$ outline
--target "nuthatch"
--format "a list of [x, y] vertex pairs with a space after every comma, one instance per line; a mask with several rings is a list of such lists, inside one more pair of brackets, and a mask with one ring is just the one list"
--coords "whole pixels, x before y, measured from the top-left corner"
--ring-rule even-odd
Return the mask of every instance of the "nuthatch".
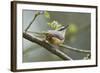
[[[40, 32], [32, 32], [36, 34], [44, 35], [45, 37], [44, 41], [46, 41], [51, 44], [54, 45], [59, 45], [63, 43], [65, 38], [65, 34], [66, 28], [70, 25], [65, 25], [67, 26], [63, 26], [57, 30], [49, 30], [46, 32], [38, 33]], [[30, 33], [31, 33], [31, 32], [30, 31]]]
[[57, 30], [48, 30], [48, 32], [46, 34], [46, 39], [49, 43], [54, 45], [58, 45], [63, 43], [65, 38], [65, 30], [69, 25], [65, 26], [64, 26]]

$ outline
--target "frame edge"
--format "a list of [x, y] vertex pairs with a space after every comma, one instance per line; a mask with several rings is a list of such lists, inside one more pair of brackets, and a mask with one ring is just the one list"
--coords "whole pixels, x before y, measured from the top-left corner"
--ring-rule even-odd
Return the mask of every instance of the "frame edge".
[[16, 70], [16, 65], [17, 67], [16, 62], [16, 2], [12, 1], [11, 2], [11, 71], [15, 72]]

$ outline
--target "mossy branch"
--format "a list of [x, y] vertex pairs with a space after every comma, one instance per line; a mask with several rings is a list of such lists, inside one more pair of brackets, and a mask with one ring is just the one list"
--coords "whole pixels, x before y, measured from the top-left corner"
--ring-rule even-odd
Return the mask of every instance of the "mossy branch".
[[64, 60], [72, 60], [69, 56], [64, 53], [57, 48], [56, 48], [48, 43], [37, 38], [32, 36], [29, 34], [25, 32], [24, 31], [23, 36], [24, 38], [28, 40], [41, 46], [42, 47], [43, 47], [47, 50], [54, 54], [60, 58]]

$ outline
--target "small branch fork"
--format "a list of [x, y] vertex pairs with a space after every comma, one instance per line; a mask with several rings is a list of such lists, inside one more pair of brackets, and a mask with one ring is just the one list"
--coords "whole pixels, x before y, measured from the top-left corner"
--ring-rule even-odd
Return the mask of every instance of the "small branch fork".
[[26, 33], [27, 31], [35, 20], [41, 13], [39, 12], [37, 12], [34, 17], [32, 21], [30, 22], [28, 26], [25, 30]]

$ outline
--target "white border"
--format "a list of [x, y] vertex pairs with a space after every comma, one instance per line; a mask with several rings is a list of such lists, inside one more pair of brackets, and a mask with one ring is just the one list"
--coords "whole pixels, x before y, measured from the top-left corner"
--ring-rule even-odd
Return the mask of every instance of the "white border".
[[[96, 40], [96, 34], [95, 36], [96, 32], [96, 23], [95, 25], [96, 21], [95, 19], [96, 15], [96, 9], [92, 8], [88, 8], [76, 7], [66, 7], [68, 6], [64, 7], [56, 6], [52, 6], [36, 5], [21, 4], [17, 4], [17, 69], [28, 69], [35, 68], [33, 69], [38, 68], [44, 68], [59, 67], [74, 66], [90, 65], [95, 65], [96, 61], [95, 58], [96, 60], [96, 56], [95, 54], [96, 50], [95, 50], [96, 48], [96, 44], [95, 46]], [[74, 61], [76, 60], [72, 61], [62, 61], [46, 62], [40, 62], [26, 63], [22, 63], [22, 9], [37, 10], [41, 10], [56, 11], [71, 12], [78, 12], [87, 13], [91, 13], [91, 33], [92, 31], [91, 36], [91, 60], [78, 60]]]

